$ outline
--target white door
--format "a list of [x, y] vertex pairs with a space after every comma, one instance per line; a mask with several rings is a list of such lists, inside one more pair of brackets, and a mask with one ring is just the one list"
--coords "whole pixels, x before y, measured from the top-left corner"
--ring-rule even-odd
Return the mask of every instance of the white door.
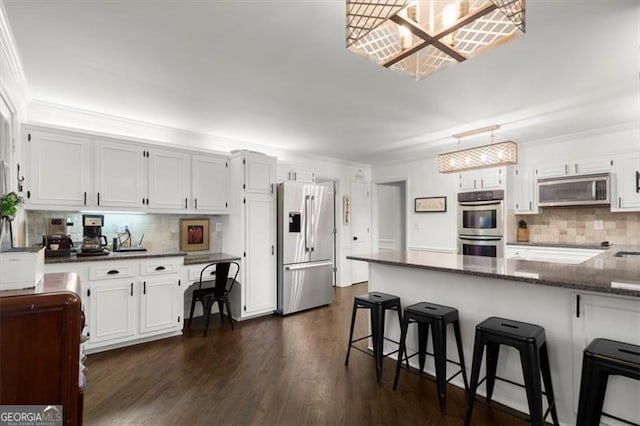
[[146, 152], [141, 146], [103, 141], [97, 141], [94, 146], [95, 170], [95, 186], [97, 205], [105, 207], [121, 207], [141, 209], [145, 207], [145, 199], [147, 195]]
[[395, 183], [385, 183], [377, 185], [376, 199], [377, 235], [378, 251], [396, 251], [405, 249], [405, 219], [406, 215], [405, 210], [406, 202], [404, 192], [404, 182], [399, 182]]
[[193, 200], [193, 209], [204, 212], [210, 211], [217, 212], [223, 211], [227, 208], [228, 196], [228, 174], [227, 159], [223, 157], [200, 155], [192, 155]]
[[180, 323], [177, 312], [178, 306], [177, 290], [178, 286], [178, 280], [177, 276], [168, 276], [170, 277], [153, 278], [143, 281], [140, 308], [140, 332], [145, 333], [165, 331], [178, 327]]
[[120, 279], [121, 280], [103, 281], [94, 283], [89, 287], [90, 315], [89, 325], [90, 335], [89, 344], [99, 343], [105, 341], [121, 339], [133, 336], [136, 332], [136, 319], [137, 289], [132, 280]]
[[148, 206], [154, 209], [179, 210], [187, 210], [189, 207], [188, 200], [190, 192], [190, 156], [184, 153], [175, 151], [153, 150], [149, 150], [149, 195]]
[[[369, 254], [371, 250], [370, 239], [370, 201], [369, 182], [352, 181], [351, 188], [351, 255], [365, 254]], [[368, 263], [359, 261], [351, 261], [351, 282], [354, 283], [368, 281]]]
[[81, 207], [89, 205], [95, 205], [96, 201], [90, 192], [93, 186], [92, 181], [92, 158], [91, 154], [92, 142], [88, 139], [57, 133], [47, 133], [39, 131], [30, 131], [27, 135], [27, 144], [30, 156], [28, 173], [29, 178], [26, 182], [28, 204], [53, 206], [72, 206]]
[[245, 300], [244, 310], [246, 315], [250, 315], [272, 311], [276, 310], [275, 247], [275, 217], [273, 195], [252, 195], [245, 198], [245, 245], [246, 255], [244, 264], [245, 268], [243, 288]]

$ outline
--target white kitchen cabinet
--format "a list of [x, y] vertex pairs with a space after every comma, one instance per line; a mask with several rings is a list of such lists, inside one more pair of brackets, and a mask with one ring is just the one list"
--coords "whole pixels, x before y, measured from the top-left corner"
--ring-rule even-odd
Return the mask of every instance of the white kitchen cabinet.
[[612, 188], [611, 211], [640, 211], [640, 151], [637, 151], [619, 155], [614, 158], [614, 168]]
[[229, 187], [228, 170], [228, 161], [226, 157], [201, 154], [193, 154], [191, 159], [192, 181], [193, 210], [203, 213], [218, 213], [225, 212], [228, 207], [228, 191]]
[[459, 181], [458, 186], [460, 191], [466, 191], [486, 189], [500, 189], [504, 187], [504, 181], [505, 183], [504, 174], [505, 170], [502, 166], [497, 168], [491, 168], [467, 171], [459, 174]]
[[178, 281], [177, 274], [170, 274], [166, 276], [144, 279], [142, 283], [142, 293], [140, 297], [140, 333], [146, 333], [170, 330], [175, 329], [177, 324], [181, 323], [182, 319], [179, 310], [179, 306], [182, 306], [177, 297], [178, 291]]
[[287, 181], [295, 181], [305, 183], [315, 183], [315, 174], [312, 170], [305, 168], [295, 166], [285, 163], [278, 162], [276, 170], [276, 182], [279, 183]]
[[178, 151], [154, 149], [149, 149], [149, 194], [147, 204], [148, 207], [154, 210], [186, 211], [189, 207], [188, 202], [190, 195], [190, 181], [191, 177], [190, 156], [189, 154]]
[[91, 281], [87, 284], [89, 307], [89, 340], [87, 344], [87, 349], [98, 346], [107, 342], [114, 342], [129, 339], [136, 335], [137, 321], [138, 290], [133, 279], [122, 278], [113, 280]]
[[513, 186], [514, 190], [513, 199], [513, 207], [517, 215], [518, 214], [537, 214], [538, 212], [537, 204], [535, 195], [536, 193], [536, 184], [533, 172], [533, 168], [525, 166], [526, 167], [516, 167], [513, 174]]
[[534, 246], [506, 245], [505, 257], [509, 259], [516, 259], [534, 261], [558, 263], [571, 264], [576, 264], [581, 263], [603, 252], [605, 250], [573, 248]]
[[[576, 294], [576, 312], [573, 318], [572, 326], [573, 346], [573, 405], [575, 413], [578, 406], [581, 373], [584, 349], [596, 338], [602, 338], [625, 342], [636, 345], [640, 345], [640, 306], [636, 298], [631, 298], [594, 295], [590, 294]], [[633, 422], [640, 418], [640, 404], [638, 404], [638, 395], [640, 395], [640, 382], [616, 375], [611, 375], [608, 380], [606, 394], [602, 411]], [[609, 425], [623, 425], [610, 418], [602, 417], [602, 423]]]
[[[274, 183], [276, 158], [240, 150], [229, 159], [231, 185], [229, 215], [222, 218], [225, 233], [233, 237], [223, 239], [222, 251], [233, 254], [237, 253], [242, 256], [241, 267], [238, 282], [234, 287], [231, 296], [232, 312], [240, 319], [272, 313], [276, 308], [276, 277], [275, 268], [276, 264], [275, 247], [275, 194], [271, 193], [271, 188]], [[259, 185], [257, 181], [251, 184], [250, 179], [260, 175], [266, 180]], [[254, 167], [258, 169], [254, 171], [249, 170]]]
[[571, 160], [555, 163], [541, 164], [536, 167], [535, 172], [537, 178], [544, 178], [591, 174], [602, 173], [606, 173], [612, 171], [612, 159], [608, 156], [601, 157], [576, 160]]
[[47, 131], [26, 127], [24, 130], [26, 147], [25, 152], [28, 156], [24, 188], [26, 192], [26, 207], [30, 209], [80, 208], [94, 205], [95, 201], [91, 196], [93, 185], [92, 162], [92, 144], [90, 139], [61, 132]]
[[144, 208], [147, 195], [147, 171], [146, 150], [143, 146], [132, 144], [97, 140], [94, 144], [95, 172], [95, 189], [96, 205], [102, 207], [116, 207], [139, 210]]

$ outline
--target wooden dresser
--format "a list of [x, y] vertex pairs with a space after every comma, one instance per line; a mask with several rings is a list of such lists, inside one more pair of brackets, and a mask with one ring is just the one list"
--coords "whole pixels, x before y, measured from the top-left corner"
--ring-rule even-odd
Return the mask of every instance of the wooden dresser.
[[64, 425], [82, 425], [84, 381], [81, 348], [81, 335], [84, 324], [84, 316], [81, 301], [81, 286], [76, 273], [45, 274], [45, 276], [34, 289], [4, 291], [0, 292], [0, 405], [62, 405]]

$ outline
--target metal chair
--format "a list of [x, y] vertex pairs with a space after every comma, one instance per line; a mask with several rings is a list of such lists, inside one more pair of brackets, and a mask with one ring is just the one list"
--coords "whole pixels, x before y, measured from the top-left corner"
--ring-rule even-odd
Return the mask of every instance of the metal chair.
[[[190, 315], [188, 323], [190, 329], [196, 302], [199, 301], [203, 304], [204, 326], [204, 335], [206, 338], [212, 307], [215, 301], [218, 303], [221, 321], [223, 323], [223, 309], [226, 305], [228, 319], [233, 331], [234, 327], [230, 304], [229, 295], [236, 281], [240, 266], [237, 262], [225, 262], [221, 263], [212, 263], [207, 265], [201, 270], [198, 285], [198, 289], [194, 290], [190, 310]], [[235, 265], [235, 272], [232, 278], [230, 276], [231, 265]], [[207, 278], [214, 274], [215, 276], [213, 280]], [[215, 267], [215, 271], [211, 271], [212, 267]]]

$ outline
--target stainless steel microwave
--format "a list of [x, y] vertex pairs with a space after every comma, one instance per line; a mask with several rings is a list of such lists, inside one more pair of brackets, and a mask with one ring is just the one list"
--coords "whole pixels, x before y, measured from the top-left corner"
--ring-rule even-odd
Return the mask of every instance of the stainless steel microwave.
[[538, 206], [543, 207], [570, 206], [595, 205], [610, 205], [610, 174], [595, 174], [593, 175], [587, 175], [568, 177], [540, 179], [537, 181], [538, 195]]

